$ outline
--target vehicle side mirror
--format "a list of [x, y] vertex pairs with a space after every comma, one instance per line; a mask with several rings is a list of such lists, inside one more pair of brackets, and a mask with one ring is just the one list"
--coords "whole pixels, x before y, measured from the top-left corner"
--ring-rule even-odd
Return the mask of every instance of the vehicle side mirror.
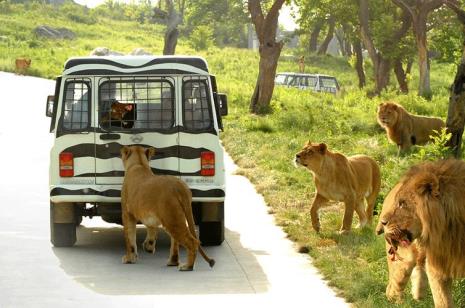
[[53, 115], [53, 109], [55, 100], [55, 96], [51, 95], [50, 94], [47, 98], [46, 109], [46, 116], [48, 117], [52, 117]]
[[225, 116], [228, 115], [228, 106], [227, 95], [223, 93], [218, 93], [219, 101], [219, 108], [220, 114], [221, 116]]

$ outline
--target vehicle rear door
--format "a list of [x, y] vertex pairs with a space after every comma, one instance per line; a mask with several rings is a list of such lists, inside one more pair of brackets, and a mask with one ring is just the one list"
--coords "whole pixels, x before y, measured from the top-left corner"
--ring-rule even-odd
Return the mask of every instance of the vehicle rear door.
[[120, 155], [120, 150], [123, 145], [139, 145], [145, 147], [152, 147], [156, 149], [155, 156], [151, 158], [150, 165], [153, 171], [158, 174], [164, 174], [179, 175], [179, 151], [176, 100], [176, 82], [175, 78], [164, 76], [148, 76], [144, 77], [99, 77], [97, 96], [98, 105], [96, 110], [97, 120], [97, 126], [95, 151], [96, 179], [96, 184], [122, 184], [124, 175], [124, 169]]

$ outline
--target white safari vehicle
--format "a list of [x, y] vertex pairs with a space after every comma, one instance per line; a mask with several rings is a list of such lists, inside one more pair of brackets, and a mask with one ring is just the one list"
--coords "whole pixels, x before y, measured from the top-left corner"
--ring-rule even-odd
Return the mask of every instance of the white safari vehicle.
[[49, 183], [50, 187], [50, 215], [51, 243], [56, 246], [73, 246], [76, 241], [76, 228], [81, 222], [83, 216], [101, 216], [104, 221], [121, 224], [121, 211], [120, 196], [124, 173], [120, 150], [123, 145], [153, 146], [157, 154], [149, 161], [154, 174], [167, 174], [180, 177], [192, 190], [194, 216], [199, 228], [199, 237], [203, 245], [220, 245], [224, 239], [225, 172], [219, 134], [222, 129], [221, 117], [227, 115], [227, 100], [225, 95], [218, 93], [215, 76], [209, 74], [207, 62], [201, 57], [162, 56], [112, 56], [107, 57], [82, 57], [69, 59], [65, 64], [63, 74], [56, 79], [55, 94], [47, 99], [46, 115], [51, 117], [50, 131], [54, 134], [54, 144], [50, 153]]

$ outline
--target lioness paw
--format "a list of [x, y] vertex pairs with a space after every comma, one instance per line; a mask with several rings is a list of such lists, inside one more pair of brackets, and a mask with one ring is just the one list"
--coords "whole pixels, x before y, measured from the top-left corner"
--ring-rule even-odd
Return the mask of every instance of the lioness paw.
[[124, 255], [122, 258], [122, 263], [125, 264], [132, 264], [136, 263], [137, 257], [138, 257], [137, 254], [130, 254], [132, 255], [127, 256], [129, 255]]
[[147, 240], [149, 241], [144, 241], [143, 246], [144, 251], [154, 254], [155, 252], [155, 241], [151, 240]]
[[189, 265], [185, 264], [183, 266], [182, 264], [179, 268], [180, 271], [193, 271], [193, 265]]

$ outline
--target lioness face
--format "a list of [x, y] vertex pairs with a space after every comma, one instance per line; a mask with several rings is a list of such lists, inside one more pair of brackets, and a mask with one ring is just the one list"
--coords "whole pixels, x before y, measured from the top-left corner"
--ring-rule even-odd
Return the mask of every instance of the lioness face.
[[296, 165], [300, 165], [305, 167], [313, 171], [319, 170], [323, 159], [327, 149], [326, 144], [322, 143], [319, 144], [308, 141], [300, 152], [296, 153], [295, 160]]
[[140, 146], [123, 146], [120, 151], [123, 162], [124, 167], [126, 171], [133, 165], [141, 165], [150, 168], [149, 163], [150, 159], [155, 153], [155, 149], [151, 147], [149, 148], [144, 148]]
[[383, 103], [378, 106], [378, 122], [383, 126], [389, 127], [394, 126], [397, 121], [398, 117], [397, 106], [391, 103]]

